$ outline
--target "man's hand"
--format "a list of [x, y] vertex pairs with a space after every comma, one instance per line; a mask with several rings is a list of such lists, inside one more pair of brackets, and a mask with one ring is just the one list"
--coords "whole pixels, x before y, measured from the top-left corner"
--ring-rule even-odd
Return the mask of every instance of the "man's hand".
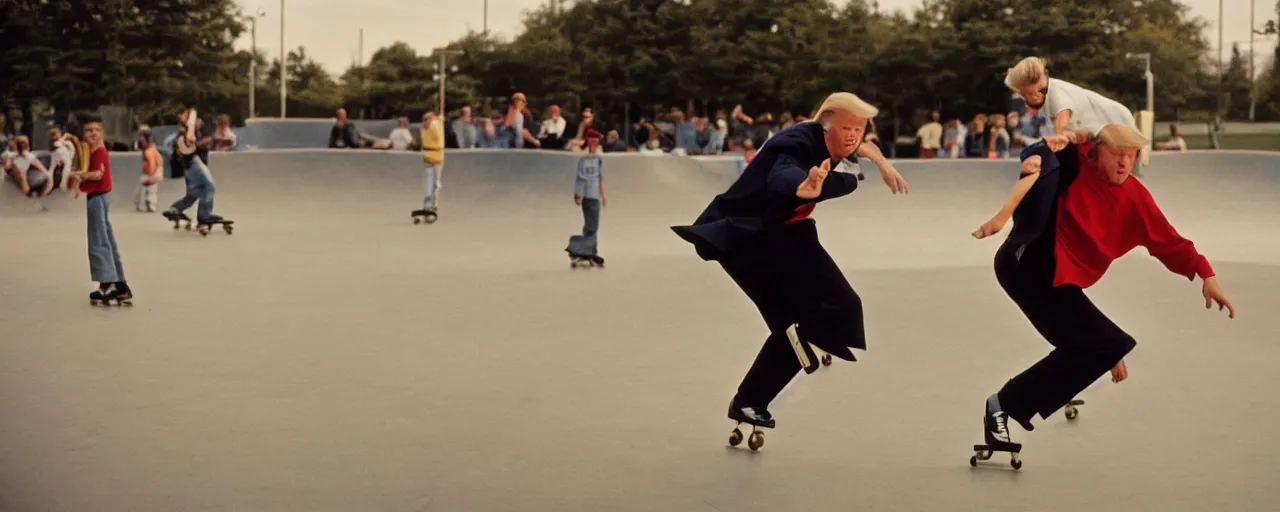
[[895, 195], [900, 193], [904, 195], [908, 194], [908, 187], [906, 182], [895, 168], [886, 162], [885, 164], [880, 166], [880, 171], [884, 182]]
[[1008, 219], [998, 214], [989, 220], [981, 225], [972, 235], [975, 239], [982, 239], [993, 235], [999, 232], [1007, 222]]
[[810, 169], [807, 179], [801, 183], [796, 192], [797, 197], [808, 199], [815, 199], [820, 195], [823, 183], [830, 170], [830, 158], [823, 160], [821, 165]]
[[1065, 134], [1057, 134], [1045, 137], [1044, 140], [1051, 151], [1058, 152], [1065, 148], [1072, 140]]
[[576, 205], [581, 206], [583, 201], [583, 197], [579, 195], [575, 194], [574, 197], [574, 201]]
[[1127, 378], [1127, 369], [1124, 361], [1122, 360], [1115, 366], [1111, 370], [1112, 379], [1113, 383], [1119, 383], [1123, 381]]
[[1219, 286], [1216, 276], [1203, 279], [1202, 294], [1205, 299], [1205, 305], [1206, 309], [1211, 309], [1213, 301], [1217, 303], [1220, 311], [1225, 307], [1229, 312], [1229, 318], [1235, 319], [1235, 311], [1229, 300], [1225, 296]]
[[602, 193], [601, 198], [601, 204], [602, 208], [606, 208], [607, 206], [607, 198]]
[[1021, 174], [1025, 175], [1038, 173], [1041, 171], [1042, 157], [1039, 155], [1032, 155], [1022, 162], [1021, 167]]

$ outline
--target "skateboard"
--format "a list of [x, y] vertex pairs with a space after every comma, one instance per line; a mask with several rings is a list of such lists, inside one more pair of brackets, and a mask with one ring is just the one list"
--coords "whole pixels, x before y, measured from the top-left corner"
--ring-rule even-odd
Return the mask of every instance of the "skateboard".
[[188, 230], [192, 230], [192, 219], [185, 214], [180, 212], [175, 215], [171, 214], [167, 211], [161, 213], [165, 218], [173, 222], [173, 229], [178, 231], [180, 223], [185, 222], [185, 228]]
[[422, 209], [418, 210], [414, 210], [411, 214], [415, 225], [419, 224], [424, 221], [428, 224], [433, 224], [438, 218], [437, 212], [433, 210], [425, 210]]
[[604, 267], [604, 259], [598, 256], [591, 256], [575, 254], [566, 249], [570, 256], [570, 265], [571, 269], [584, 268]]
[[91, 298], [90, 301], [91, 305], [96, 306], [108, 307], [113, 305], [118, 306], [133, 306], [132, 299], [118, 299], [120, 298], [104, 299], [100, 300]]
[[234, 221], [225, 219], [220, 220], [203, 222], [197, 222], [197, 230], [203, 237], [207, 237], [214, 226], [221, 225], [224, 231], [227, 235], [231, 235], [233, 232], [233, 227]]
[[994, 452], [1005, 452], [1010, 454], [1010, 465], [1015, 470], [1019, 470], [1023, 464], [1019, 457], [1021, 445], [1015, 445], [1012, 447], [1006, 447], [998, 448], [984, 444], [978, 444], [973, 447], [975, 453], [969, 460], [971, 466], [977, 467], [979, 462], [986, 461], [992, 458]]
[[[748, 448], [753, 451], [758, 451], [764, 444], [764, 433], [759, 426], [752, 425], [752, 432], [748, 439]], [[729, 442], [730, 446], [736, 447], [741, 443], [744, 438], [743, 432], [739, 428], [743, 422], [737, 422], [729, 438]]]
[[133, 306], [132, 297], [128, 298], [106, 298], [100, 299], [94, 298], [91, 293], [90, 300], [90, 304], [93, 306], [97, 306], [108, 307], [113, 305], [118, 306]]

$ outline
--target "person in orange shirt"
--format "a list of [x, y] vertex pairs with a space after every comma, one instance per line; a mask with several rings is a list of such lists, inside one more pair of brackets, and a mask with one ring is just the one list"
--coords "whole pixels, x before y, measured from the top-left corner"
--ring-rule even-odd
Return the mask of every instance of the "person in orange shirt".
[[142, 155], [142, 171], [138, 187], [135, 193], [135, 207], [137, 211], [155, 212], [158, 201], [158, 185], [163, 178], [161, 170], [162, 166], [162, 158], [152, 139], [150, 128], [143, 127], [139, 132]]

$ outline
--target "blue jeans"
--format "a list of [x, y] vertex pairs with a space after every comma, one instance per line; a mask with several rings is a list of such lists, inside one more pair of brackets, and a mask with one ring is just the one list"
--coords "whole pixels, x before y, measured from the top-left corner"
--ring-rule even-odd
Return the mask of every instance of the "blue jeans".
[[88, 252], [91, 277], [94, 282], [101, 283], [111, 283], [124, 281], [125, 277], [117, 245], [109, 219], [109, 193], [103, 193], [90, 196], [86, 199]]
[[187, 210], [198, 201], [200, 202], [197, 212], [197, 222], [212, 218], [218, 218], [213, 213], [215, 185], [208, 169], [200, 158], [192, 158], [190, 167], [186, 172], [185, 178], [186, 186], [186, 195], [172, 205], [171, 209], [180, 212]]
[[440, 177], [442, 170], [443, 164], [426, 164], [426, 168], [424, 180], [425, 192], [423, 208], [428, 211], [437, 211], [437, 197], [440, 184]]
[[570, 236], [568, 249], [571, 254], [585, 256], [597, 256], [597, 237], [601, 207], [600, 199], [583, 198], [581, 207], [583, 212], [584, 223], [581, 235]]

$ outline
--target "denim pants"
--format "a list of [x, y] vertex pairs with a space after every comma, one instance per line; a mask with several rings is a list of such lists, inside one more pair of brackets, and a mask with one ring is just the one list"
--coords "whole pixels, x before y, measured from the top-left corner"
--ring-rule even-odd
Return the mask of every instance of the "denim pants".
[[197, 221], [207, 219], [213, 215], [215, 187], [210, 171], [200, 158], [196, 157], [191, 159], [192, 164], [185, 174], [186, 188], [186, 195], [172, 205], [171, 209], [182, 212], [190, 208], [198, 200], [200, 204], [197, 211]]
[[568, 250], [571, 254], [585, 256], [597, 256], [597, 236], [601, 206], [600, 199], [583, 198], [581, 206], [584, 218], [584, 223], [581, 235], [575, 235], [570, 237]]
[[101, 283], [111, 283], [125, 281], [123, 268], [117, 245], [109, 219], [109, 193], [92, 194], [86, 199], [87, 213], [87, 229], [88, 251], [91, 277], [94, 282]]
[[440, 177], [443, 168], [443, 164], [427, 164], [424, 178], [425, 194], [424, 198], [423, 209], [429, 211], [435, 211], [437, 208], [437, 198], [440, 185]]

